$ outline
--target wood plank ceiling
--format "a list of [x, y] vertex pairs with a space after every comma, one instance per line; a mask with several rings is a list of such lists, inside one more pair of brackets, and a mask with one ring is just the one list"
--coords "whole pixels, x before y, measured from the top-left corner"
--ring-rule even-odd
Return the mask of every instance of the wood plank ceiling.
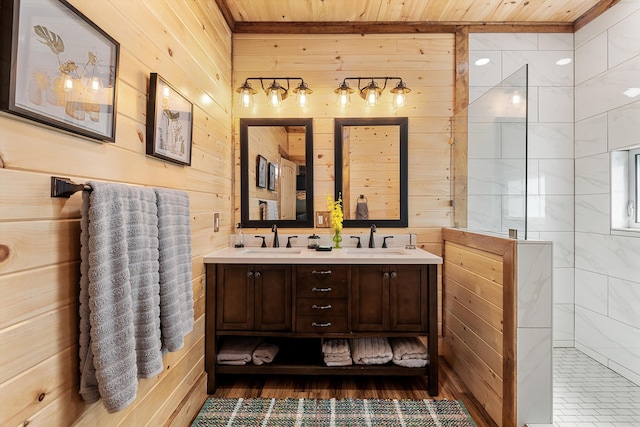
[[215, 0], [233, 32], [244, 33], [356, 33], [437, 32], [454, 32], [456, 26], [465, 25], [472, 31], [520, 31], [524, 30], [573, 32], [620, 0]]

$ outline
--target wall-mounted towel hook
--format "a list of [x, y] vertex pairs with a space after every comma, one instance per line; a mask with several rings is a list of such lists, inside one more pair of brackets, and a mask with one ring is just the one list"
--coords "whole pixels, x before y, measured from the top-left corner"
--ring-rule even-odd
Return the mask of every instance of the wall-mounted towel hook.
[[89, 185], [83, 184], [76, 184], [68, 178], [56, 177], [51, 176], [51, 197], [62, 198], [68, 198], [72, 195], [79, 191], [91, 191], [92, 189]]

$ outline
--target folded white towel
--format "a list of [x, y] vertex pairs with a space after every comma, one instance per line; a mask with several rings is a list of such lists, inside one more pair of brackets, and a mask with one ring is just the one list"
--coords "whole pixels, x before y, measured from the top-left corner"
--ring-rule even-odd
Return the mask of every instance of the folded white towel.
[[262, 343], [253, 351], [252, 356], [252, 360], [255, 365], [261, 365], [264, 363], [270, 363], [273, 361], [279, 350], [278, 346], [272, 343]]
[[381, 337], [375, 337], [373, 338], [359, 338], [350, 340], [350, 345], [354, 363], [359, 364], [371, 365], [378, 364], [384, 364], [392, 360], [393, 354], [387, 338]]
[[404, 337], [400, 338], [392, 338], [389, 340], [393, 353], [393, 360], [409, 360], [411, 359], [428, 360], [428, 354], [426, 345], [417, 337]]
[[399, 360], [393, 359], [393, 363], [399, 366], [411, 368], [420, 368], [426, 366], [428, 362], [428, 360], [418, 359], [413, 359]]
[[252, 356], [253, 352], [260, 344], [264, 340], [260, 337], [227, 337], [223, 342], [217, 356], [217, 362], [220, 364], [232, 364], [236, 365], [241, 364], [245, 364], [252, 361]]
[[330, 339], [323, 342], [322, 350], [325, 355], [329, 355], [329, 354], [333, 355], [337, 354], [344, 355], [350, 355], [350, 350], [348, 342], [346, 339]]
[[351, 358], [350, 357], [346, 357], [346, 358], [331, 360], [327, 360], [325, 357], [325, 361], [324, 361], [327, 366], [349, 366], [353, 364], [353, 362]]

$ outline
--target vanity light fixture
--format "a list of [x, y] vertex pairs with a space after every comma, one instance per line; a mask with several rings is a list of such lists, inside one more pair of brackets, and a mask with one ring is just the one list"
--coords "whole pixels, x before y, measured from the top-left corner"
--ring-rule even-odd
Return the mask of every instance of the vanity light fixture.
[[[373, 106], [377, 105], [380, 97], [386, 87], [389, 80], [400, 80], [390, 92], [394, 94], [393, 105], [398, 108], [403, 107], [406, 103], [406, 95], [411, 91], [402, 80], [400, 77], [348, 77], [343, 79], [342, 83], [334, 91], [338, 96], [337, 102], [340, 107], [344, 107], [348, 105], [350, 101], [350, 94], [354, 92], [347, 82], [347, 80], [358, 80], [357, 85], [360, 97], [364, 99], [369, 106]], [[381, 88], [375, 80], [385, 81]], [[368, 82], [362, 87], [362, 81]]]
[[[245, 79], [244, 83], [235, 91], [240, 94], [239, 101], [241, 106], [247, 108], [252, 106], [253, 102], [253, 95], [258, 92], [251, 86], [249, 80], [259, 81], [262, 89], [264, 90], [267, 96], [269, 104], [274, 107], [279, 107], [283, 101], [288, 97], [291, 81], [301, 81], [292, 91], [297, 95], [297, 106], [305, 107], [309, 104], [309, 95], [313, 93], [301, 77], [250, 77]], [[272, 81], [265, 89], [265, 81]], [[286, 82], [286, 87], [279, 82]]]

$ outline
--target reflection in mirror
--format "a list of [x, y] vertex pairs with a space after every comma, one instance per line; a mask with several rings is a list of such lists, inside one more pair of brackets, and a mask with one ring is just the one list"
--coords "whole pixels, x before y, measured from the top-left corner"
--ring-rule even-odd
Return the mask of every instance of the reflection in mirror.
[[241, 167], [241, 218], [243, 226], [268, 227], [274, 224], [283, 227], [300, 227], [313, 226], [313, 136], [311, 119], [240, 119]]
[[335, 130], [336, 198], [341, 193], [343, 202], [345, 226], [359, 227], [373, 225], [403, 227], [408, 226], [407, 209], [407, 152], [408, 118], [366, 118], [364, 119], [335, 119]]

